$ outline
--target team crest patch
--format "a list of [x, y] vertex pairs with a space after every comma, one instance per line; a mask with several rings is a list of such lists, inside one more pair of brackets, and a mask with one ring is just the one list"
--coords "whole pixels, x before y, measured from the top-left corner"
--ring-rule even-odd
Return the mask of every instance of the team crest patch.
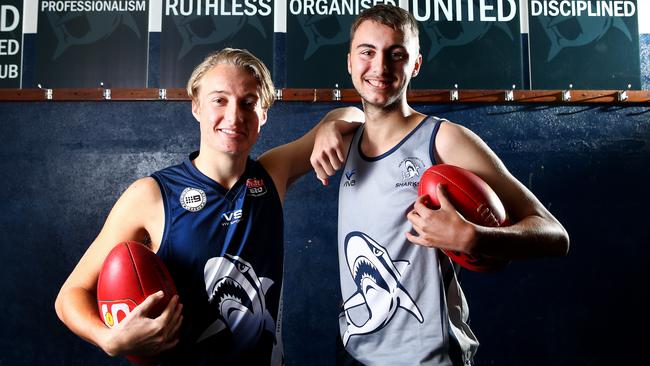
[[261, 196], [267, 193], [267, 190], [264, 182], [263, 179], [253, 178], [248, 178], [246, 182], [246, 184], [248, 191], [248, 195], [258, 197], [256, 196]]
[[180, 202], [183, 208], [189, 211], [193, 212], [200, 211], [205, 205], [207, 201], [205, 192], [203, 190], [196, 188], [188, 187], [183, 190], [180, 196]]
[[401, 174], [401, 182], [396, 183], [396, 188], [400, 187], [407, 186], [417, 187], [417, 182], [419, 181], [420, 175], [421, 170], [423, 170], [425, 165], [419, 158], [415, 157], [408, 157], [400, 162], [399, 167]]

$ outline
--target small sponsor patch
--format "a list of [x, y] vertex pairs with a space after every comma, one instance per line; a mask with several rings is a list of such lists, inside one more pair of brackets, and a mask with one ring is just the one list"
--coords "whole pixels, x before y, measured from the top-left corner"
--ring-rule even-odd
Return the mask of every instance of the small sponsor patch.
[[193, 212], [200, 211], [205, 205], [207, 201], [205, 192], [203, 190], [196, 188], [187, 187], [181, 194], [180, 198], [180, 202], [183, 208], [189, 211]]
[[253, 196], [261, 196], [267, 193], [267, 190], [264, 182], [263, 179], [253, 178], [248, 178], [246, 182], [246, 184], [248, 191], [248, 195]]

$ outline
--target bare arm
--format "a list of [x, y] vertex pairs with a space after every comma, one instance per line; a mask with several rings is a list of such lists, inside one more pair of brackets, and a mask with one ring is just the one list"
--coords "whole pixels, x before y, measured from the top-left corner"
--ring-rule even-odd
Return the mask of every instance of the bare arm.
[[96, 345], [110, 355], [131, 354], [156, 354], [175, 345], [181, 320], [181, 306], [175, 296], [162, 314], [156, 320], [146, 317], [148, 312], [162, 297], [161, 293], [152, 295], [136, 308], [117, 326], [111, 329], [107, 328], [98, 315], [96, 295], [97, 280], [104, 260], [110, 251], [117, 243], [128, 240], [143, 241], [150, 236], [157, 249], [162, 231], [161, 227], [164, 214], [162, 210], [162, 202], [157, 184], [152, 178], [143, 178], [132, 184], [115, 204], [98, 236], [89, 247], [63, 285], [56, 299], [55, 306], [57, 314], [67, 327], [80, 337]]
[[460, 215], [446, 198], [444, 188], [438, 191], [441, 202], [441, 208], [437, 210], [429, 210], [424, 204], [421, 198], [416, 201], [413, 211], [407, 217], [413, 224], [418, 236], [407, 233], [409, 240], [417, 244], [460, 251], [472, 254], [481, 254], [509, 259], [518, 259], [566, 255], [569, 245], [568, 233], [560, 223], [525, 186], [513, 177], [493, 151], [474, 133], [463, 127], [446, 121], [441, 127], [436, 138], [436, 157], [439, 162], [459, 166], [474, 172], [490, 185], [504, 204], [509, 222], [509, 226], [493, 228], [476, 225], [467, 221]]
[[[330, 168], [339, 162], [336, 169], [340, 168], [340, 162], [345, 159], [344, 152], [346, 148], [344, 136], [350, 136], [361, 123], [348, 123], [355, 121], [364, 121], [364, 116], [362, 111], [354, 107], [337, 108], [325, 115], [318, 124], [302, 137], [287, 144], [272, 149], [263, 154], [259, 160], [267, 170], [273, 179], [282, 200], [287, 189], [296, 179], [312, 169], [312, 163], [310, 157], [315, 146], [317, 133], [320, 129], [328, 130], [327, 134], [321, 134], [322, 138], [318, 141], [322, 154], [319, 159], [319, 164], [326, 165]], [[319, 173], [319, 178], [326, 178], [323, 173]]]

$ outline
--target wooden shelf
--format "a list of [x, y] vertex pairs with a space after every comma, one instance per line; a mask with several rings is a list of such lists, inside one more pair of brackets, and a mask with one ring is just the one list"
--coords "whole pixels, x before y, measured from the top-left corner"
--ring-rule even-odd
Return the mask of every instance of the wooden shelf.
[[[611, 90], [572, 90], [568, 91], [558, 90], [460, 90], [409, 90], [408, 95], [409, 103], [450, 104], [483, 103], [488, 104], [502, 103], [506, 104], [513, 103], [517, 104], [528, 103], [551, 104], [650, 104], [650, 91], [644, 90], [629, 90], [625, 91]], [[160, 101], [170, 100], [177, 101], [190, 100], [184, 88], [159, 89], [155, 88], [115, 88], [111, 89], [97, 88], [62, 88], [58, 89], [0, 89], [0, 102], [7, 101]], [[354, 89], [306, 89], [287, 88], [279, 90], [276, 96], [276, 100], [303, 102], [360, 102], [360, 98]]]

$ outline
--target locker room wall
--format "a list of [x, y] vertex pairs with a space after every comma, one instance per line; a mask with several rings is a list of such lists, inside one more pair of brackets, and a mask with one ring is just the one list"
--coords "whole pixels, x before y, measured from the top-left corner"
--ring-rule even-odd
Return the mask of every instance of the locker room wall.
[[[643, 312], [647, 293], [648, 223], [650, 160], [650, 106], [581, 106], [523, 105], [415, 105], [416, 109], [461, 123], [476, 132], [495, 150], [516, 177], [529, 187], [566, 227], [572, 239], [568, 257], [514, 263], [500, 274], [478, 274], [462, 271], [461, 282], [470, 304], [472, 325], [482, 344], [475, 359], [477, 365], [605, 365], [634, 363], [644, 356], [642, 335], [648, 324]], [[0, 330], [0, 365], [32, 364], [45, 365], [126, 364], [125, 360], [111, 359], [67, 330], [56, 318], [53, 305], [58, 289], [98, 231], [115, 200], [132, 180], [181, 160], [198, 146], [198, 129], [187, 102], [1, 102], [0, 169], [3, 176], [0, 217], [0, 297], [3, 320]], [[337, 178], [323, 188], [311, 174], [298, 181], [289, 192], [285, 203], [286, 247], [284, 302], [284, 340], [287, 365], [333, 365], [339, 298], [336, 254]], [[253, 155], [302, 135], [327, 111], [342, 104], [282, 102], [273, 105]]]

